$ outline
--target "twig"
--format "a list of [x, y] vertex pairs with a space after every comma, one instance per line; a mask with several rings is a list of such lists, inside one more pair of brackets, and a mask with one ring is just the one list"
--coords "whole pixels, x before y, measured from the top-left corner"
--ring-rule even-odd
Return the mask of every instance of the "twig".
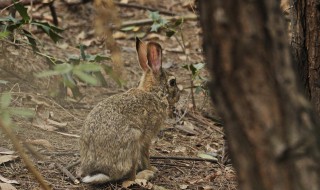
[[207, 162], [217, 163], [217, 160], [213, 159], [205, 158], [201, 158], [187, 157], [171, 156], [150, 156], [150, 159], [164, 159], [177, 160], [181, 160], [196, 161], [209, 161]]
[[[5, 10], [13, 6], [15, 4], [11, 2], [13, 1], [9, 1], [9, 0], [7, 1], [0, 1], [0, 8], [1, 10], [2, 8], [1, 13]], [[42, 0], [21, 0], [17, 2], [21, 3], [23, 5], [30, 5], [31, 3], [31, 1], [33, 5], [42, 3]]]
[[58, 163], [55, 163], [55, 164], [59, 170], [70, 178], [75, 185], [79, 184], [80, 182], [75, 176], [64, 167]]
[[159, 13], [167, 15], [172, 15], [170, 16], [176, 15], [175, 13], [170, 11], [164, 10], [159, 9], [146, 6], [137, 4], [129, 3], [127, 3], [115, 2], [116, 5], [123, 7], [134, 8], [147, 10], [154, 11], [158, 11]]
[[193, 106], [192, 109], [195, 110], [196, 110], [196, 105], [194, 95], [193, 89], [194, 83], [193, 82], [193, 78], [192, 74], [190, 74], [190, 78], [191, 92], [191, 97]]
[[[151, 24], [154, 22], [152, 19], [142, 19], [140, 20], [136, 20], [132, 21], [122, 22], [121, 27], [122, 29], [122, 27], [135, 26], [140, 26], [144, 25]], [[192, 14], [188, 14], [188, 15], [177, 16], [169, 17], [165, 17], [166, 20], [171, 21], [173, 21], [175, 20], [182, 19], [183, 17], [184, 21], [189, 20], [196, 20], [198, 19], [197, 15]]]
[[14, 147], [17, 151], [24, 162], [26, 166], [30, 173], [32, 173], [43, 189], [47, 190], [51, 190], [50, 186], [48, 184], [40, 173], [35, 167], [29, 158], [26, 154], [22, 146], [19, 142], [18, 139], [11, 130], [10, 126], [8, 127], [3, 125], [2, 121], [0, 121], [0, 127], [2, 130], [8, 137], [11, 141]]
[[52, 1], [49, 3], [49, 7], [53, 20], [53, 24], [56, 26], [58, 26], [58, 19], [56, 11], [54, 5], [54, 1]]
[[77, 161], [67, 166], [66, 165], [66, 169], [68, 169], [68, 170], [75, 166], [79, 165], [80, 164], [80, 160]]
[[[211, 124], [210, 122], [206, 121], [203, 120], [206, 119], [202, 117], [202, 119], [201, 119], [195, 115], [189, 112], [187, 113], [188, 115], [189, 116], [196, 120], [203, 125], [208, 126], [212, 125]], [[213, 128], [214, 130], [219, 133], [223, 135], [224, 135], [224, 133], [218, 129], [214, 127]]]

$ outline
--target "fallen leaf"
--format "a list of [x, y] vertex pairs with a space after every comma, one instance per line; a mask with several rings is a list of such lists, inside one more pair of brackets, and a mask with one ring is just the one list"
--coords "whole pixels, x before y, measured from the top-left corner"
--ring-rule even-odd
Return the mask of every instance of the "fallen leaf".
[[154, 190], [168, 190], [166, 188], [161, 186], [155, 185], [153, 187]]
[[137, 183], [134, 181], [126, 180], [122, 182], [122, 187], [124, 188], [128, 188], [133, 185]]
[[215, 188], [213, 186], [207, 185], [205, 186], [203, 186], [202, 189], [205, 190], [213, 190]]
[[155, 175], [155, 172], [154, 172], [150, 170], [142, 170], [144, 171], [140, 171], [138, 174], [137, 172], [136, 179], [140, 179], [149, 180], [153, 179]]
[[34, 118], [33, 117], [32, 125], [41, 129], [48, 131], [53, 131], [57, 130], [57, 128], [53, 126], [48, 124], [48, 120], [50, 116], [50, 111], [46, 110], [45, 106], [42, 104], [38, 105], [37, 104], [36, 110], [36, 114]]
[[84, 40], [86, 37], [86, 33], [83, 31], [79, 33], [76, 37], [76, 42], [79, 43], [80, 43], [80, 41]]
[[12, 161], [18, 158], [18, 156], [10, 155], [3, 155], [5, 156], [0, 156], [0, 164], [6, 163], [7, 162]]
[[196, 155], [201, 158], [214, 160], [218, 161], [219, 160], [215, 157], [214, 157], [211, 155], [204, 153], [199, 153], [201, 154]]
[[114, 33], [112, 34], [114, 35], [112, 35], [114, 39], [123, 39], [127, 38], [127, 34], [123, 32], [117, 31]]
[[17, 190], [15, 187], [10, 184], [6, 183], [0, 183], [0, 190]]
[[178, 46], [174, 48], [166, 48], [165, 50], [169, 52], [182, 53], [183, 53], [183, 48], [182, 50], [181, 46]]
[[166, 40], [166, 36], [161, 35], [156, 33], [152, 33], [148, 34], [145, 38], [147, 40], [158, 40], [162, 41]]
[[198, 135], [198, 133], [199, 132], [195, 131], [195, 127], [192, 123], [188, 121], [184, 121], [183, 124], [184, 125], [177, 125], [174, 127], [189, 134], [190, 135]]
[[153, 185], [153, 184], [149, 182], [145, 179], [135, 179], [136, 184], [137, 184], [142, 187], [148, 189], [152, 189]]
[[0, 148], [0, 154], [3, 154], [10, 155], [14, 153], [14, 151], [1, 147]]
[[182, 152], [182, 153], [186, 152], [186, 147], [180, 146], [178, 146], [172, 151], [176, 153]]
[[0, 181], [4, 182], [5, 183], [14, 184], [18, 184], [20, 183], [15, 180], [10, 180], [6, 178], [1, 175], [0, 176]]
[[184, 184], [183, 185], [179, 185], [180, 189], [186, 189], [190, 186]]
[[183, 61], [186, 61], [187, 60], [187, 56], [185, 55], [182, 55], [178, 56], [179, 59]]
[[26, 142], [31, 144], [34, 145], [39, 145], [44, 147], [50, 150], [53, 150], [54, 148], [54, 147], [48, 140], [42, 139], [36, 139], [34, 140], [27, 140]]
[[167, 69], [171, 67], [172, 67], [173, 63], [172, 62], [169, 62], [162, 64], [162, 68]]

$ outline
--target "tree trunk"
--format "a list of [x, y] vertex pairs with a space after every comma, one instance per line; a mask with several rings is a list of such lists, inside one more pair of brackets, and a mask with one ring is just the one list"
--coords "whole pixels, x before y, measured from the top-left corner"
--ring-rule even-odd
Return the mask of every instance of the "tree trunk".
[[207, 1], [203, 0], [199, 2], [201, 24], [203, 29], [203, 44], [206, 60], [212, 73], [211, 92], [213, 100], [225, 122], [225, 130], [230, 148], [233, 165], [237, 171], [240, 189], [249, 190], [320, 190], [320, 138], [319, 123], [309, 103], [298, 89], [289, 54], [289, 50], [284, 21], [281, 15], [278, 0], [263, 0], [243, 1], [239, 0]]
[[318, 114], [320, 117], [320, 0], [298, 0], [291, 4], [293, 4], [291, 23], [292, 23], [292, 33], [293, 31], [292, 45], [294, 50], [298, 65], [298, 71], [307, 96], [310, 99]]

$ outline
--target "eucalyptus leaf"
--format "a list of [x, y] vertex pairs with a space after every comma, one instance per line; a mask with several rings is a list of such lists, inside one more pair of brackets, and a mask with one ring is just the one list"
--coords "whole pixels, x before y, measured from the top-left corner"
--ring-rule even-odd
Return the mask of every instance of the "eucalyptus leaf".
[[57, 71], [53, 70], [49, 70], [47, 71], [43, 71], [39, 73], [35, 74], [35, 76], [40, 78], [43, 77], [47, 77], [55, 75], [59, 75], [59, 73]]
[[7, 92], [6, 92], [2, 94], [0, 98], [1, 104], [1, 109], [5, 109], [6, 108], [10, 105], [11, 101], [11, 94]]
[[76, 66], [75, 65], [75, 70], [78, 70], [90, 72], [99, 71], [101, 70], [101, 66], [97, 64], [87, 63], [89, 64], [80, 64]]
[[9, 126], [11, 124], [11, 120], [9, 112], [2, 112], [2, 114], [0, 115], [2, 122], [5, 126]]
[[30, 20], [30, 18], [27, 11], [27, 8], [19, 2], [16, 2], [15, 0], [14, 5], [15, 9], [17, 10], [24, 21], [24, 23], [28, 23]]
[[34, 116], [35, 112], [32, 110], [25, 108], [16, 108], [10, 107], [9, 109], [9, 113], [13, 115], [25, 117], [28, 117], [29, 118]]
[[60, 74], [64, 74], [68, 73], [73, 69], [73, 65], [66, 63], [62, 63], [64, 64], [58, 64], [54, 66], [54, 70]]
[[78, 77], [85, 82], [90, 83], [88, 84], [96, 85], [98, 84], [98, 80], [92, 76], [80, 70], [74, 70], [73, 73], [74, 74]]
[[1, 80], [0, 79], [0, 84], [7, 84], [8, 82], [9, 81]]

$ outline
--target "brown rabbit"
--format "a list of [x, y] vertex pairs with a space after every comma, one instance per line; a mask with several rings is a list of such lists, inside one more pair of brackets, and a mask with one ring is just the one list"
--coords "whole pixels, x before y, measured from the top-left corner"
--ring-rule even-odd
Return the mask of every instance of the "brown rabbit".
[[102, 183], [124, 179], [135, 179], [137, 170], [152, 170], [149, 159], [149, 150], [152, 138], [156, 136], [167, 116], [168, 108], [178, 101], [179, 97], [179, 91], [176, 84], [176, 80], [174, 76], [169, 76], [167, 72], [162, 68], [162, 51], [161, 47], [158, 43], [152, 42], [146, 44], [137, 38], [136, 45], [139, 63], [143, 71], [143, 75], [140, 82], [139, 86], [124, 93], [115, 95], [108, 98], [97, 104], [87, 117], [83, 126], [80, 141], [80, 175], [83, 176], [82, 181], [86, 183]]

